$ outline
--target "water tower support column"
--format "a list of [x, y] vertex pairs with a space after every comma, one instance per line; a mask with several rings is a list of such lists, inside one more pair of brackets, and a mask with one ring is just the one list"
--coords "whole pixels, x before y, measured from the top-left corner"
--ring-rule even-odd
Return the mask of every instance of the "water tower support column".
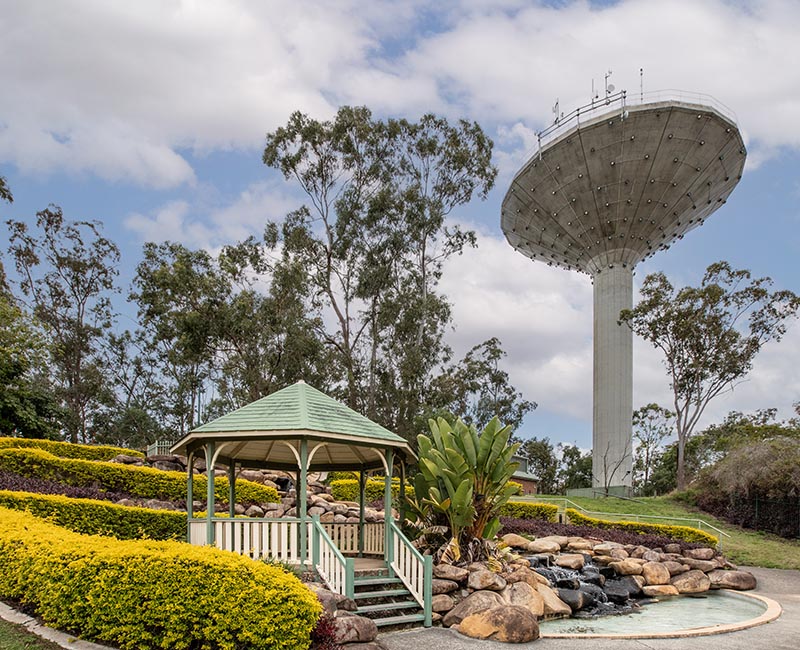
[[632, 347], [632, 331], [626, 326], [618, 324], [620, 310], [632, 308], [632, 269], [616, 265], [594, 275], [594, 354], [593, 377], [594, 398], [593, 411], [593, 488], [602, 490], [607, 486], [630, 486], [632, 479], [632, 374], [633, 370]]

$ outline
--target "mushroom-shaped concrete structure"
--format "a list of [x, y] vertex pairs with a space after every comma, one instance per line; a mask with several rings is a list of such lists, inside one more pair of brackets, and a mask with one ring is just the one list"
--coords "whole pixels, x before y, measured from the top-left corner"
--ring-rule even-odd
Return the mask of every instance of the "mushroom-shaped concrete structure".
[[632, 332], [617, 322], [621, 310], [632, 307], [632, 275], [635, 264], [670, 245], [700, 224], [724, 203], [741, 177], [746, 151], [737, 126], [724, 108], [704, 103], [671, 100], [629, 105], [621, 92], [613, 100], [581, 108], [543, 133], [550, 138], [515, 176], [502, 204], [502, 230], [515, 250], [533, 259], [591, 275], [594, 285], [594, 324], [593, 487], [631, 485], [632, 455]]

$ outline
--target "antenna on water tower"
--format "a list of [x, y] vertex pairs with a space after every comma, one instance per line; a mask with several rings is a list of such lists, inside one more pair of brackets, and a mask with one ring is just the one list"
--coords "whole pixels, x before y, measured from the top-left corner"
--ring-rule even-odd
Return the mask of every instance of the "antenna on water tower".
[[640, 68], [640, 100], [643, 104], [643, 68]]

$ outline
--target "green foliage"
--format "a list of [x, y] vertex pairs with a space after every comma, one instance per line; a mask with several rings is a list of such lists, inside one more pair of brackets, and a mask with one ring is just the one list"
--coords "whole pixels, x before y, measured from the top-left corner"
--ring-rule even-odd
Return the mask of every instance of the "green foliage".
[[575, 509], [567, 508], [566, 513], [570, 523], [576, 525], [584, 525], [604, 529], [616, 529], [643, 534], [652, 534], [690, 542], [704, 544], [711, 547], [716, 547], [719, 542], [718, 538], [706, 532], [686, 526], [647, 523], [627, 521], [608, 521], [585, 516]]
[[87, 639], [113, 645], [124, 650], [137, 650], [141, 648], [229, 650], [299, 650], [309, 647], [311, 634], [322, 608], [316, 596], [294, 577], [279, 569], [235, 554], [178, 542], [117, 541], [104, 537], [80, 535], [41, 521], [30, 514], [0, 509], [0, 597], [17, 600], [34, 609], [46, 624], [71, 631]]
[[[344, 501], [353, 501], [358, 502], [359, 498], [359, 481], [352, 479], [336, 479], [330, 483], [331, 493], [337, 500]], [[383, 499], [385, 495], [385, 484], [383, 479], [367, 479], [365, 487], [365, 501], [366, 503]], [[393, 502], [399, 498], [399, 492], [400, 484], [398, 478], [393, 478], [391, 488]], [[407, 498], [413, 498], [414, 494], [414, 486], [406, 485], [405, 491]]]
[[674, 432], [674, 413], [654, 403], [650, 403], [637, 409], [633, 414], [633, 437], [636, 444], [634, 453], [633, 472], [633, 482], [638, 494], [649, 495], [654, 494], [654, 487], [651, 483], [651, 476], [662, 452], [661, 443]]
[[333, 471], [328, 473], [328, 475], [326, 479], [326, 483], [330, 485], [333, 481], [344, 480], [358, 480], [358, 472], [352, 471]]
[[0, 490], [0, 506], [7, 508], [26, 511], [75, 532], [90, 535], [106, 535], [121, 539], [148, 539], [159, 540], [182, 539], [186, 537], [186, 513], [123, 506], [90, 499], [77, 499], [56, 495], [44, 495]]
[[677, 489], [686, 488], [685, 447], [708, 403], [723, 391], [729, 390], [744, 378], [751, 369], [754, 358], [765, 343], [780, 340], [785, 332], [788, 320], [795, 317], [800, 306], [800, 297], [787, 290], [771, 292], [772, 280], [768, 278], [753, 279], [749, 271], [732, 269], [728, 262], [717, 262], [708, 267], [699, 287], [686, 287], [676, 291], [663, 273], [649, 274], [643, 282], [640, 301], [633, 310], [622, 310], [619, 321], [627, 324], [633, 331], [662, 351], [674, 398], [677, 436]]
[[520, 519], [539, 519], [554, 522], [557, 520], [558, 506], [550, 504], [524, 502], [511, 500], [501, 506], [499, 510], [499, 516]]
[[144, 459], [145, 455], [141, 451], [111, 446], [91, 445], [85, 445], [66, 442], [12, 437], [0, 437], [0, 449], [15, 448], [33, 448], [42, 450], [60, 458], [67, 458], [97, 461], [108, 461], [121, 454]]
[[[143, 498], [174, 500], [185, 499], [187, 494], [187, 476], [182, 472], [167, 472], [145, 467], [137, 467], [114, 463], [58, 458], [43, 450], [31, 449], [0, 449], [0, 468], [25, 476], [30, 476], [52, 480], [76, 486], [88, 486], [97, 484], [110, 491], [123, 492]], [[241, 479], [236, 481], [236, 500], [240, 503], [280, 502], [280, 497], [274, 488]], [[228, 482], [226, 477], [215, 478], [215, 496], [221, 502], [228, 502]], [[203, 498], [206, 493], [206, 477], [195, 475], [193, 482], [196, 497]]]

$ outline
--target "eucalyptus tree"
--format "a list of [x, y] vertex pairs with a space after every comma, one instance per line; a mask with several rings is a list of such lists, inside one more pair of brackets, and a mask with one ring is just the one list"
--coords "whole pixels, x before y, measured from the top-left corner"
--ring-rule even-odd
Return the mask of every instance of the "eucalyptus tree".
[[91, 419], [103, 408], [99, 398], [104, 382], [100, 349], [103, 338], [113, 325], [115, 316], [110, 298], [115, 291], [119, 250], [112, 241], [103, 236], [99, 222], [65, 220], [61, 209], [55, 205], [37, 213], [36, 234], [31, 231], [26, 223], [12, 220], [7, 222], [10, 229], [10, 253], [15, 265], [22, 295], [50, 339], [57, 395], [66, 410], [63, 424], [66, 437], [73, 442], [91, 442]]
[[723, 392], [731, 389], [747, 375], [759, 350], [768, 342], [781, 340], [789, 320], [795, 317], [800, 306], [800, 297], [787, 290], [771, 291], [772, 281], [769, 277], [753, 279], [748, 270], [734, 270], [727, 262], [717, 262], [708, 267], [700, 285], [676, 290], [663, 273], [648, 274], [642, 285], [640, 302], [631, 310], [622, 310], [620, 320], [662, 352], [673, 395], [673, 405], [676, 418], [677, 448], [677, 488], [686, 488], [685, 447], [709, 402]]
[[650, 477], [654, 466], [658, 458], [662, 444], [674, 431], [674, 413], [654, 403], [650, 403], [634, 411], [632, 420], [633, 428], [633, 437], [636, 442], [634, 464], [634, 479], [646, 493], [649, 489]]

